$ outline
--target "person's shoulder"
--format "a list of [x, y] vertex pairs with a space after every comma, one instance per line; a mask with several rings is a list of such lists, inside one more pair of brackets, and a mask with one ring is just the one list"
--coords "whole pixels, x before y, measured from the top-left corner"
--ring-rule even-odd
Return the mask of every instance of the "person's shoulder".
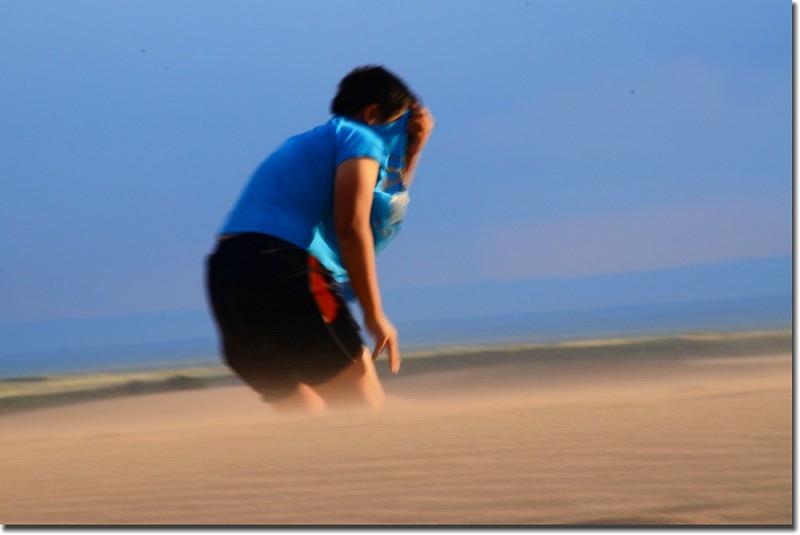
[[306, 150], [311, 147], [317, 150], [321, 147], [332, 147], [337, 144], [336, 137], [336, 131], [337, 127], [333, 120], [328, 121], [317, 125], [309, 129], [296, 134], [286, 139], [276, 152], [282, 152], [293, 151], [299, 148]]
[[354, 138], [358, 139], [362, 142], [379, 146], [383, 146], [383, 141], [378, 134], [365, 124], [352, 120], [342, 116], [334, 116], [328, 123], [332, 128], [337, 138], [344, 140]]

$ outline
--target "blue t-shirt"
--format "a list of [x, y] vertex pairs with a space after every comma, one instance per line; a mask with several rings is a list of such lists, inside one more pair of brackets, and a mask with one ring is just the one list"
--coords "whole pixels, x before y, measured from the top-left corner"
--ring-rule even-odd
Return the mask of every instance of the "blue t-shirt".
[[[406, 166], [407, 126], [411, 112], [407, 112], [391, 123], [368, 127], [381, 137], [385, 150], [386, 165], [381, 165], [379, 177], [374, 194], [370, 218], [376, 252], [383, 250], [399, 231], [408, 209], [409, 198], [403, 178]], [[349, 282], [349, 277], [342, 263], [331, 214], [325, 217], [315, 229], [315, 235], [309, 250], [329, 270], [336, 281], [342, 284]], [[349, 288], [343, 288], [344, 293], [349, 294]]]
[[322, 221], [332, 221], [334, 171], [347, 159], [362, 157], [371, 158], [379, 162], [382, 170], [387, 166], [386, 146], [377, 132], [366, 125], [336, 115], [326, 123], [311, 130], [288, 139], [262, 163], [252, 176], [221, 230], [221, 234], [256, 232], [271, 235], [289, 242], [303, 249], [309, 249], [316, 226]]

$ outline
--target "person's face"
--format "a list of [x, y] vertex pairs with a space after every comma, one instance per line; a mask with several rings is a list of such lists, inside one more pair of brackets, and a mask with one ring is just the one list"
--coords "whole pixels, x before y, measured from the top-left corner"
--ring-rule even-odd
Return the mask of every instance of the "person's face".
[[382, 122], [381, 124], [387, 124], [395, 121], [400, 118], [403, 114], [407, 112], [409, 108], [408, 106], [404, 106], [401, 110], [394, 115]]
[[408, 106], [404, 106], [395, 114], [387, 118], [384, 118], [381, 113], [380, 108], [378, 104], [370, 104], [362, 110], [360, 119], [369, 126], [391, 123], [401, 117], [409, 108]]

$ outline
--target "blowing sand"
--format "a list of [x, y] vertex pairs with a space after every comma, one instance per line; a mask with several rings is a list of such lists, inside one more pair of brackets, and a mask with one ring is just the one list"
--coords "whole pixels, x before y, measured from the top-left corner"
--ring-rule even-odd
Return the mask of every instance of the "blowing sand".
[[489, 365], [459, 367], [457, 354], [446, 359], [449, 364], [422, 369], [386, 379], [389, 405], [379, 413], [352, 411], [317, 417], [279, 416], [241, 385], [98, 401], [0, 417], [0, 522], [7, 524], [58, 524], [323, 525], [394, 524], [592, 525], [655, 524], [724, 525], [792, 525], [792, 366], [790, 353], [730, 357], [659, 354], [648, 358], [617, 358], [611, 349], [599, 357], [508, 359]]

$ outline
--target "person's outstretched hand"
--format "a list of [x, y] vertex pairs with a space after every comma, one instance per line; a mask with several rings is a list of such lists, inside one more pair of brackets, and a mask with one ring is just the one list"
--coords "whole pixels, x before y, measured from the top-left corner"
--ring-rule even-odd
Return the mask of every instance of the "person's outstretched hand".
[[399, 373], [401, 359], [398, 347], [398, 337], [396, 329], [386, 316], [381, 315], [374, 318], [366, 318], [365, 323], [368, 330], [375, 340], [375, 347], [372, 355], [373, 361], [386, 349], [388, 353], [390, 371], [393, 373]]

